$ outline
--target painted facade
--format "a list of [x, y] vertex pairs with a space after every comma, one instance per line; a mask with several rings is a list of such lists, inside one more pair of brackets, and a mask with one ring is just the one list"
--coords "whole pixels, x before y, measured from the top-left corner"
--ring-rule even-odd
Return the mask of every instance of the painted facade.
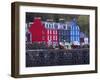
[[35, 18], [33, 22], [34, 23], [30, 25], [29, 30], [32, 36], [31, 39], [32, 37], [31, 41], [32, 39], [32, 43], [35, 42], [47, 42], [47, 33], [46, 35], [47, 31], [45, 27], [44, 27], [41, 21], [41, 19], [37, 18]]
[[46, 28], [47, 32], [46, 35], [47, 33], [47, 45], [54, 45], [54, 46], [58, 45], [58, 30], [57, 30], [54, 22], [52, 21], [49, 21], [45, 22], [41, 22], [43, 23], [45, 28]]
[[80, 42], [80, 29], [78, 25], [77, 24], [76, 19], [74, 19], [70, 22], [69, 26], [70, 24], [69, 28], [70, 36], [69, 34], [70, 38], [70, 42], [76, 42], [74, 41]]
[[39, 18], [35, 18], [33, 22], [28, 23], [28, 27], [27, 29], [29, 30], [28, 34], [30, 31], [30, 37], [26, 37], [29, 38], [31, 38], [29, 41], [33, 42], [31, 43], [36, 42], [44, 42], [48, 45], [52, 45], [55, 46], [59, 44], [61, 42], [68, 42], [68, 43], [76, 41], [80, 43], [80, 29], [78, 25], [77, 24], [76, 20], [74, 19], [70, 22], [63, 22], [59, 21], [59, 23], [57, 22], [52, 21], [54, 20], [41, 21], [41, 19]]

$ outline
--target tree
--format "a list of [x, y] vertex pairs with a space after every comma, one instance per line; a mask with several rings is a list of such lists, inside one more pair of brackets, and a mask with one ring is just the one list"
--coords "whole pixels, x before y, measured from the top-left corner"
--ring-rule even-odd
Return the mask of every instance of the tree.
[[80, 16], [77, 18], [77, 22], [80, 27], [82, 32], [84, 32], [88, 37], [89, 35], [89, 16], [88, 15], [86, 16], [85, 14], [84, 16]]

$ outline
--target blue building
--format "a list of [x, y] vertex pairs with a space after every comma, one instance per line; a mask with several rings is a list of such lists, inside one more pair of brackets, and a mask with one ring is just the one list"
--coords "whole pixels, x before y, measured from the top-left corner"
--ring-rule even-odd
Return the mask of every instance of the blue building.
[[70, 42], [78, 41], [80, 44], [80, 29], [78, 25], [77, 26], [77, 22], [75, 18], [70, 22], [69, 27], [69, 33], [70, 31], [69, 36]]

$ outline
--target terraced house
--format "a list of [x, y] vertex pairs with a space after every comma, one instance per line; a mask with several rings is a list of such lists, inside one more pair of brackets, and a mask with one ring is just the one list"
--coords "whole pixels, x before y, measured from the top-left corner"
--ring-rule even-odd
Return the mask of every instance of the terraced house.
[[71, 42], [78, 41], [80, 44], [80, 29], [78, 25], [77, 26], [77, 22], [75, 18], [70, 21], [71, 22], [66, 21], [62, 18], [59, 19], [59, 22], [52, 21], [54, 20], [52, 19], [48, 19], [45, 21], [41, 21], [43, 20], [39, 17], [35, 17], [33, 21], [34, 22], [30, 22], [25, 26], [27, 27], [26, 30], [26, 41], [29, 42], [33, 43], [34, 42], [43, 42], [47, 44], [47, 45], [51, 45], [55, 46], [62, 42], [66, 42], [70, 43]]

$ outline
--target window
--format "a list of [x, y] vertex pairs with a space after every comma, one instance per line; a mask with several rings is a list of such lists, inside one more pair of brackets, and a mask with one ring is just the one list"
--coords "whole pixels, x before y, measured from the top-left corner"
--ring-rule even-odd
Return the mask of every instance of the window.
[[76, 33], [75, 29], [74, 31], [73, 29], [73, 35], [77, 34]]
[[45, 24], [46, 28], [49, 28], [48, 23]]
[[52, 30], [50, 30], [50, 34], [52, 34]]
[[55, 30], [54, 29], [53, 34], [55, 34]]
[[75, 31], [74, 29], [74, 35], [78, 34], [77, 33], [76, 29]]
[[57, 31], [56, 29], [56, 33], [57, 35]]
[[74, 37], [74, 41], [77, 41], [77, 37]]
[[63, 39], [63, 36], [61, 36], [61, 39]]
[[79, 30], [79, 26], [76, 26], [77, 30]]
[[74, 24], [73, 26], [73, 30], [76, 30], [76, 26]]
[[61, 34], [59, 30], [59, 36]]
[[61, 41], [61, 38], [59, 38], [59, 41]]
[[73, 30], [73, 26], [71, 26], [71, 30]]
[[66, 27], [67, 26], [63, 25], [63, 29], [66, 29]]
[[55, 23], [54, 25], [55, 29], [58, 29], [58, 25]]
[[71, 31], [71, 35], [73, 35], [73, 31]]
[[78, 35], [77, 41], [81, 40], [80, 39], [80, 37]]
[[62, 30], [61, 32], [62, 36], [64, 34]]
[[48, 35], [48, 39], [49, 41], [49, 37]]
[[68, 29], [66, 32], [67, 37], [69, 34]]
[[52, 40], [52, 36], [50, 36], [50, 40]]
[[57, 40], [57, 36], [55, 36], [55, 40]]
[[53, 23], [48, 23], [49, 27], [49, 30], [51, 28], [52, 30], [53, 26]]
[[57, 41], [57, 37], [56, 35], [56, 39]]
[[53, 30], [53, 23], [51, 23], [51, 27]]
[[51, 24], [49, 22], [49, 30], [51, 28]]
[[42, 36], [42, 40], [45, 40], [45, 36]]
[[49, 30], [47, 31], [48, 33], [49, 35]]
[[43, 32], [42, 30], [42, 34], [45, 34], [44, 30]]
[[53, 36], [53, 40], [55, 40], [55, 36]]
[[80, 41], [79, 36], [78, 36], [77, 40]]
[[65, 24], [66, 28], [67, 30], [67, 24]]
[[64, 32], [64, 35], [68, 34], [67, 33], [66, 29]]
[[71, 41], [73, 41], [73, 36], [71, 36]]
[[79, 31], [77, 31], [77, 35], [81, 34], [79, 32]]
[[76, 39], [76, 36], [73, 36], [73, 41], [77, 40]]
[[75, 35], [76, 33], [75, 29], [74, 31], [73, 29], [73, 34], [71, 35]]

